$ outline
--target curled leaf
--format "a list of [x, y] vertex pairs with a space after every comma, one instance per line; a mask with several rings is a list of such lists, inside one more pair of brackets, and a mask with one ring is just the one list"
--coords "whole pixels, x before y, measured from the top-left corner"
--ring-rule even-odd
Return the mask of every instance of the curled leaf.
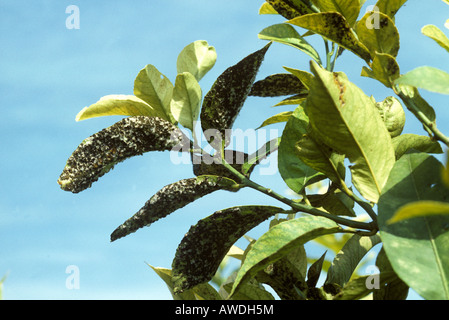
[[376, 106], [386, 127], [392, 138], [400, 135], [404, 127], [406, 119], [404, 110], [400, 102], [394, 97], [387, 97], [384, 101], [377, 103], [376, 102]]
[[176, 146], [189, 140], [179, 129], [172, 124], [160, 118], [154, 117], [137, 116], [126, 118], [84, 140], [73, 153], [69, 158], [65, 167], [58, 181], [63, 190], [77, 193], [88, 188], [96, 181], [114, 167], [118, 163], [130, 157], [138, 155], [151, 151], [160, 151], [169, 150]]
[[156, 110], [143, 100], [132, 95], [109, 95], [103, 97], [96, 103], [82, 109], [76, 116], [76, 121], [79, 121], [96, 117], [113, 115], [136, 116], [142, 115], [145, 116], [161, 116]]
[[211, 176], [204, 176], [196, 178], [184, 179], [166, 186], [160, 190], [134, 215], [117, 228], [111, 235], [111, 242], [124, 237], [134, 232], [143, 227], [148, 226], [160, 219], [165, 217], [175, 211], [200, 198], [215, 191], [223, 189], [231, 191], [236, 191], [236, 183], [229, 179], [221, 177]]

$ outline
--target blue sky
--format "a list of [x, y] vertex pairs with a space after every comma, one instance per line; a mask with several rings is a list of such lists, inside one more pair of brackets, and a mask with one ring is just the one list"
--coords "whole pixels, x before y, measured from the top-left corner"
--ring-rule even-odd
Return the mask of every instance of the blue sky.
[[[282, 22], [282, 18], [275, 16], [259, 16], [257, 12], [263, 1], [168, 0], [164, 1], [112, 1], [0, 0], [0, 131], [1, 135], [0, 190], [0, 276], [8, 274], [4, 290], [4, 299], [171, 299], [170, 295], [164, 284], [145, 263], [169, 268], [178, 244], [191, 225], [217, 210], [236, 205], [251, 204], [280, 204], [249, 189], [235, 194], [219, 192], [201, 199], [151, 226], [111, 244], [108, 237], [114, 229], [138, 210], [154, 193], [168, 184], [194, 175], [189, 165], [171, 165], [168, 153], [153, 153], [131, 159], [121, 164], [86, 191], [76, 195], [62, 191], [56, 182], [69, 156], [83, 139], [118, 121], [121, 117], [107, 117], [75, 122], [75, 115], [84, 107], [109, 94], [132, 94], [134, 78], [146, 64], [153, 64], [173, 82], [176, 75], [176, 57], [184, 46], [196, 40], [206, 40], [217, 49], [218, 59], [216, 65], [201, 81], [204, 95], [220, 73], [267, 42], [257, 39], [257, 33], [269, 25]], [[397, 58], [403, 73], [426, 64], [449, 72], [449, 60], [446, 52], [420, 33], [421, 26], [435, 24], [449, 33], [443, 26], [449, 15], [449, 7], [439, 0], [425, 1], [410, 0], [397, 16], [397, 25], [401, 35], [401, 50]], [[258, 78], [283, 71], [282, 66], [308, 70], [308, 56], [290, 47], [275, 44], [271, 47], [261, 68]], [[278, 100], [273, 99], [249, 98], [234, 127], [244, 129], [257, 127], [268, 117], [282, 111], [292, 110], [292, 106], [271, 108]], [[342, 70], [369, 95], [381, 100], [392, 93], [373, 80], [359, 77], [363, 63], [347, 51], [337, 63], [336, 71]], [[447, 101], [445, 96], [423, 92], [423, 96], [436, 108], [441, 130], [449, 133]], [[66, 268], [72, 264], [80, 268], [80, 289], [71, 291], [66, 288]], [[73, 4], [80, 8], [80, 30], [66, 28], [66, 7]], [[258, 182], [284, 193], [287, 188], [278, 175], [272, 176], [255, 176]], [[418, 122], [408, 112], [405, 132], [424, 134]], [[322, 54], [322, 41], [312, 42]], [[258, 235], [265, 225], [253, 233]], [[323, 251], [314, 251], [316, 257]]]

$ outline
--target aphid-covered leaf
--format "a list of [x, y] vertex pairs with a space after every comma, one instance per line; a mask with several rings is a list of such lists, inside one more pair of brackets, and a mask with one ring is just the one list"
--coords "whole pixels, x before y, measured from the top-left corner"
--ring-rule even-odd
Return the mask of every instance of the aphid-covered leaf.
[[160, 219], [163, 218], [177, 210], [202, 197], [215, 191], [220, 190], [237, 191], [239, 187], [234, 181], [226, 178], [214, 176], [202, 176], [196, 178], [184, 179], [166, 186], [160, 190], [148, 200], [144, 206], [134, 215], [117, 228], [111, 235], [111, 242], [124, 237], [134, 232], [143, 227], [148, 226]]
[[[256, 274], [255, 278], [260, 282], [268, 285], [272, 287], [282, 300], [304, 300], [305, 296], [303, 292], [306, 288], [305, 277], [295, 265], [292, 261], [287, 258], [290, 254], [277, 261], [267, 266]], [[306, 262], [305, 252], [302, 245], [297, 248], [305, 253], [303, 257]], [[240, 289], [235, 293], [239, 296]], [[298, 250], [293, 249], [291, 253], [293, 253]]]
[[248, 253], [244, 262], [237, 275], [231, 295], [238, 290], [240, 285], [254, 276], [268, 265], [274, 263], [279, 260], [295, 248], [302, 245], [311, 240], [322, 235], [341, 232], [342, 230], [336, 223], [326, 218], [314, 216], [306, 216], [301, 218], [283, 222], [271, 228], [257, 240]]
[[159, 71], [154, 65], [148, 65], [140, 71], [135, 80], [134, 85], [134, 95], [143, 100], [147, 103], [160, 114], [160, 117], [168, 121], [175, 122], [170, 111], [170, 104], [173, 93], [173, 85], [167, 77], [161, 73]]
[[[205, 155], [200, 156], [193, 154], [192, 157], [193, 167], [193, 171], [196, 176], [209, 175], [214, 175], [218, 176], [227, 177], [231, 179], [236, 179], [235, 175], [223, 166], [221, 162], [221, 154], [216, 154], [215, 156]], [[229, 150], [224, 150], [224, 158], [226, 162], [239, 172], [242, 173], [242, 166], [248, 159], [248, 154], [239, 151]]]
[[295, 75], [289, 74], [284, 73], [282, 74], [277, 74], [271, 75], [264, 79], [254, 83], [249, 94], [250, 96], [269, 97], [274, 97], [288, 95], [298, 94], [303, 93], [308, 93], [305, 87], [302, 83]]
[[307, 29], [320, 35], [336, 43], [342, 47], [354, 53], [362, 58], [367, 62], [369, 62], [371, 58], [370, 53], [366, 46], [357, 39], [345, 18], [340, 13], [334, 12], [322, 13], [310, 14], [292, 19], [288, 23]]
[[79, 121], [91, 118], [97, 117], [114, 115], [133, 116], [138, 116], [140, 115], [149, 117], [154, 116], [164, 117], [164, 114], [161, 114], [151, 106], [143, 100], [132, 95], [109, 95], [103, 97], [96, 103], [82, 109], [76, 116], [76, 121]]
[[302, 51], [308, 55], [318, 63], [321, 64], [321, 60], [319, 55], [312, 45], [311, 45], [297, 32], [293, 26], [284, 23], [282, 24], [276, 24], [268, 27], [262, 30], [258, 35], [259, 38], [265, 40], [273, 41], [294, 47]]
[[179, 292], [210, 280], [216, 272], [221, 262], [233, 244], [246, 233], [253, 228], [270, 217], [278, 213], [282, 213], [284, 210], [278, 207], [266, 206], [240, 206], [218, 211], [206, 218], [201, 220], [194, 226], [192, 226], [179, 245], [172, 265], [173, 273], [173, 279], [175, 286], [174, 292]]
[[112, 169], [116, 164], [130, 157], [138, 155], [151, 151], [161, 151], [170, 150], [175, 146], [191, 141], [175, 126], [169, 122], [157, 117], [138, 116], [126, 118], [84, 140], [73, 153], [69, 158], [65, 167], [58, 181], [62, 189], [76, 193], [80, 192], [89, 187], [102, 176]]
[[199, 115], [201, 105], [202, 91], [200, 86], [194, 76], [188, 72], [177, 74], [172, 100], [170, 106], [171, 112], [175, 120], [185, 127], [194, 132], [194, 124], [197, 120]]
[[266, 0], [266, 2], [270, 4], [274, 9], [278, 13], [287, 19], [292, 19], [299, 16], [315, 12], [301, 0]]
[[[231, 129], [235, 120], [239, 113], [251, 89], [260, 66], [271, 43], [270, 43], [263, 48], [248, 56], [235, 65], [230, 67], [220, 75], [204, 98], [203, 104], [200, 116], [202, 129], [205, 133], [208, 129], [217, 130], [221, 137], [207, 137], [211, 143], [216, 138], [224, 139], [226, 129]], [[217, 146], [213, 145], [219, 150], [221, 149], [221, 143]]]
[[204, 76], [215, 64], [217, 57], [216, 51], [214, 47], [209, 45], [207, 41], [203, 40], [197, 40], [184, 48], [179, 55], [177, 61], [177, 70], [178, 74], [188, 72], [194, 76], [199, 82]]

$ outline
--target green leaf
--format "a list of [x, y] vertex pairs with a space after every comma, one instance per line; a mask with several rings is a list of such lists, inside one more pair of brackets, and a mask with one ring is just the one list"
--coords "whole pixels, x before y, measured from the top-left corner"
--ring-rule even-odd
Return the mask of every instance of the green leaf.
[[162, 116], [156, 110], [144, 101], [132, 95], [109, 95], [103, 97], [96, 103], [82, 109], [76, 116], [76, 121], [82, 121], [90, 118], [113, 115], [136, 116], [142, 115], [143, 116]]
[[307, 54], [318, 63], [322, 65], [320, 57], [317, 51], [301, 36], [299, 34], [292, 25], [284, 24], [276, 24], [263, 29], [258, 35], [259, 39], [274, 41], [294, 47]]
[[400, 45], [399, 40], [399, 33], [393, 21], [386, 15], [380, 12], [373, 13], [378, 15], [378, 26], [368, 26], [368, 20], [371, 19], [372, 12], [367, 12], [357, 24], [355, 30], [360, 40], [367, 48], [370, 52], [372, 57], [374, 57], [376, 53], [384, 53], [396, 57], [398, 53]]
[[264, 2], [259, 9], [259, 12], [257, 12], [261, 15], [266, 14], [278, 14], [278, 13], [268, 2]]
[[441, 176], [442, 176], [442, 180], [445, 185], [445, 186], [449, 188], [449, 156], [448, 158], [447, 156], [446, 165], [443, 170]]
[[323, 263], [325, 258], [326, 252], [324, 254], [311, 265], [308, 271], [307, 278], [307, 285], [310, 289], [311, 288], [315, 287], [318, 281], [321, 274]]
[[307, 90], [309, 89], [314, 76], [310, 73], [306, 71], [296, 69], [287, 67], [284, 67], [284, 69], [296, 76], [303, 84]]
[[174, 287], [172, 279], [172, 270], [164, 268], [156, 267], [146, 264], [153, 269], [156, 273], [166, 284], [171, 293], [174, 300], [223, 300], [218, 293], [211, 285], [207, 283], [201, 284], [191, 289], [181, 293], [177, 294], [173, 292]]
[[301, 94], [307, 93], [307, 90], [301, 81], [295, 76], [291, 74], [277, 74], [271, 75], [262, 80], [258, 81], [254, 83], [248, 96], [273, 97], [303, 93]]
[[173, 280], [175, 284], [175, 293], [191, 288], [201, 283], [209, 281], [215, 274], [221, 262], [228, 252], [234, 243], [250, 230], [268, 218], [278, 213], [282, 213], [284, 210], [278, 207], [266, 206], [240, 206], [218, 211], [206, 218], [201, 220], [194, 226], [192, 226], [177, 248], [176, 254], [172, 264], [173, 272]]
[[148, 264], [147, 264], [165, 283], [167, 286], [174, 300], [196, 300], [195, 296], [192, 290], [187, 291], [182, 293], [176, 294], [173, 291], [172, 270], [170, 269], [162, 268], [158, 267], [154, 267]]
[[180, 130], [171, 123], [160, 118], [154, 117], [137, 116], [126, 118], [84, 140], [73, 153], [69, 158], [58, 181], [63, 190], [77, 193], [84, 190], [89, 187], [102, 176], [111, 170], [116, 164], [133, 156], [139, 155], [151, 151], [163, 151], [170, 150], [176, 146], [182, 145], [189, 140]]
[[312, 131], [307, 134], [303, 135], [296, 145], [296, 154], [305, 164], [321, 173], [325, 174], [327, 178], [339, 184], [344, 180], [345, 176], [344, 155], [336, 153], [331, 149], [320, 141]]
[[273, 227], [259, 238], [248, 253], [246, 258], [237, 275], [231, 295], [238, 292], [240, 286], [254, 276], [268, 265], [277, 261], [286, 255], [293, 249], [304, 244], [309, 241], [321, 235], [341, 232], [342, 230], [336, 223], [326, 218], [314, 216], [306, 216], [306, 217], [285, 221]]
[[[222, 140], [218, 145], [214, 143], [213, 147], [220, 150], [222, 146], [221, 142], [225, 136], [226, 129], [231, 129], [248, 95], [255, 80], [258, 71], [271, 42], [263, 48], [248, 56], [235, 65], [230, 67], [221, 74], [217, 79], [210, 90], [205, 96], [200, 116], [202, 129], [210, 143], [216, 138], [221, 138]], [[212, 137], [206, 134], [208, 130], [214, 131]], [[219, 133], [222, 137], [215, 137]]]
[[342, 291], [335, 296], [333, 300], [355, 300], [363, 298], [375, 290], [375, 287], [371, 287], [366, 284], [374, 277], [379, 277], [379, 287], [383, 287], [387, 283], [391, 282], [398, 276], [393, 272], [385, 272], [378, 275], [371, 275], [359, 277], [352, 279], [343, 287]]
[[155, 66], [151, 65], [148, 65], [140, 71], [134, 82], [134, 95], [143, 100], [156, 110], [159, 116], [165, 120], [174, 122], [170, 112], [170, 104], [173, 93], [173, 85], [168, 78], [159, 72]]
[[390, 17], [393, 20], [398, 10], [404, 5], [407, 0], [378, 0], [375, 6], [377, 7], [380, 12], [384, 13]]
[[296, 144], [307, 131], [308, 119], [302, 106], [298, 106], [290, 117], [284, 129], [279, 146], [278, 157], [278, 167], [281, 176], [289, 188], [298, 194], [302, 191], [309, 181], [316, 179], [322, 175], [304, 163], [297, 155]]
[[[408, 295], [409, 287], [396, 275], [393, 279], [389, 281], [383, 286], [378, 289], [373, 291], [373, 300], [405, 300]], [[376, 261], [376, 265], [381, 273], [390, 272], [394, 272], [389, 261], [386, 255], [383, 246], [377, 257]]]
[[371, 66], [372, 70], [365, 67], [362, 68], [362, 76], [370, 77], [379, 81], [383, 84], [388, 88], [393, 88], [394, 82], [400, 75], [400, 69], [398, 64], [395, 58], [391, 55], [378, 53], [376, 52], [372, 61]]
[[399, 208], [394, 215], [394, 216], [387, 221], [388, 224], [396, 223], [403, 220], [415, 218], [420, 217], [424, 217], [436, 215], [449, 215], [449, 204], [447, 203], [436, 201], [431, 201], [418, 201], [409, 203]]
[[312, 0], [313, 3], [319, 8], [321, 12], [338, 12], [342, 14], [348, 22], [349, 26], [353, 26], [358, 17], [359, 13], [361, 9], [361, 5], [360, 0]]
[[335, 257], [329, 270], [328, 269], [327, 278], [324, 284], [337, 284], [343, 288], [349, 281], [360, 262], [371, 249], [376, 245], [380, 243], [380, 239], [378, 235], [368, 237], [364, 236], [354, 235], [348, 240], [339, 253]]
[[449, 94], [449, 74], [439, 69], [427, 66], [423, 66], [415, 69], [403, 75], [399, 78], [395, 80], [395, 85], [406, 85], [410, 86], [424, 89], [433, 92], [444, 94]]
[[[250, 300], [254, 301], [255, 300], [262, 301], [271, 300], [275, 300], [271, 293], [267, 291], [256, 281], [250, 281], [242, 286], [241, 290], [229, 300]], [[233, 282], [229, 282], [224, 285], [223, 288], [227, 293], [231, 292], [233, 284]]]
[[399, 136], [392, 139], [393, 146], [395, 151], [395, 155], [396, 159], [400, 158], [410, 150], [414, 149], [418, 151], [429, 153], [444, 153], [439, 143], [428, 136], [424, 136], [412, 134], [403, 134]]
[[369, 62], [371, 58], [369, 50], [357, 39], [345, 18], [340, 13], [334, 12], [322, 13], [310, 14], [298, 17], [287, 22], [306, 29], [307, 29], [324, 37], [336, 43], [342, 47], [354, 53], [359, 56], [367, 62]]
[[240, 292], [229, 299], [229, 293], [231, 292], [232, 288], [237, 272], [233, 272], [226, 280], [222, 285], [219, 292], [222, 297], [227, 300], [275, 300], [275, 298], [267, 291], [264, 288], [257, 280], [253, 279], [249, 281], [242, 287]]
[[294, 18], [298, 16], [305, 15], [314, 12], [311, 8], [305, 4], [300, 0], [266, 0], [266, 2], [270, 4], [274, 9], [277, 12], [285, 18], [290, 19]]
[[374, 102], [368, 97], [342, 73], [332, 73], [325, 70], [312, 63], [312, 70], [315, 75], [315, 79], [311, 87], [307, 101], [307, 110], [314, 133], [327, 145], [340, 154], [345, 154], [354, 165], [350, 167], [353, 184], [365, 199], [376, 203], [395, 160], [394, 150], [392, 145], [390, 136], [378, 112]]
[[215, 64], [217, 57], [216, 51], [214, 47], [209, 45], [207, 41], [202, 40], [198, 40], [186, 46], [181, 52], [178, 57], [177, 62], [177, 74], [188, 72], [194, 76], [199, 82], [204, 76]]
[[437, 42], [442, 48], [449, 52], [449, 38], [437, 27], [433, 25], [426, 25], [421, 30], [423, 34]]
[[234, 181], [228, 178], [213, 176], [200, 176], [202, 177], [184, 179], [166, 186], [153, 195], [137, 213], [127, 220], [115, 230], [111, 235], [111, 242], [124, 237], [134, 232], [143, 227], [148, 226], [162, 218], [206, 195], [219, 190], [237, 191], [238, 187]]
[[194, 129], [194, 123], [197, 121], [200, 111], [202, 95], [202, 90], [195, 77], [190, 72], [185, 72], [177, 75], [172, 100], [170, 106], [171, 112], [175, 120], [185, 127], [193, 131]]
[[293, 113], [292, 111], [286, 111], [275, 115], [265, 120], [257, 129], [259, 129], [268, 125], [277, 123], [284, 122], [288, 121], [288, 120]]
[[385, 251], [394, 270], [402, 280], [424, 298], [430, 300], [449, 299], [449, 228], [449, 215], [437, 215], [411, 219], [391, 224], [387, 223], [401, 207], [415, 201], [436, 201], [447, 202], [449, 198], [448, 189], [443, 185], [441, 180], [442, 164], [432, 156], [424, 153], [409, 153], [400, 158], [393, 167], [378, 204], [378, 222], [381, 237]]
[[328, 212], [335, 215], [341, 215], [355, 217], [356, 215], [353, 209], [354, 205], [354, 201], [348, 197], [345, 193], [334, 190], [329, 190], [325, 194], [309, 195], [307, 197], [313, 207], [317, 208], [321, 207]]
[[292, 96], [286, 98], [279, 102], [274, 105], [273, 106], [273, 107], [289, 105], [294, 105], [296, 106], [304, 102], [307, 96], [306, 94], [301, 94]]

